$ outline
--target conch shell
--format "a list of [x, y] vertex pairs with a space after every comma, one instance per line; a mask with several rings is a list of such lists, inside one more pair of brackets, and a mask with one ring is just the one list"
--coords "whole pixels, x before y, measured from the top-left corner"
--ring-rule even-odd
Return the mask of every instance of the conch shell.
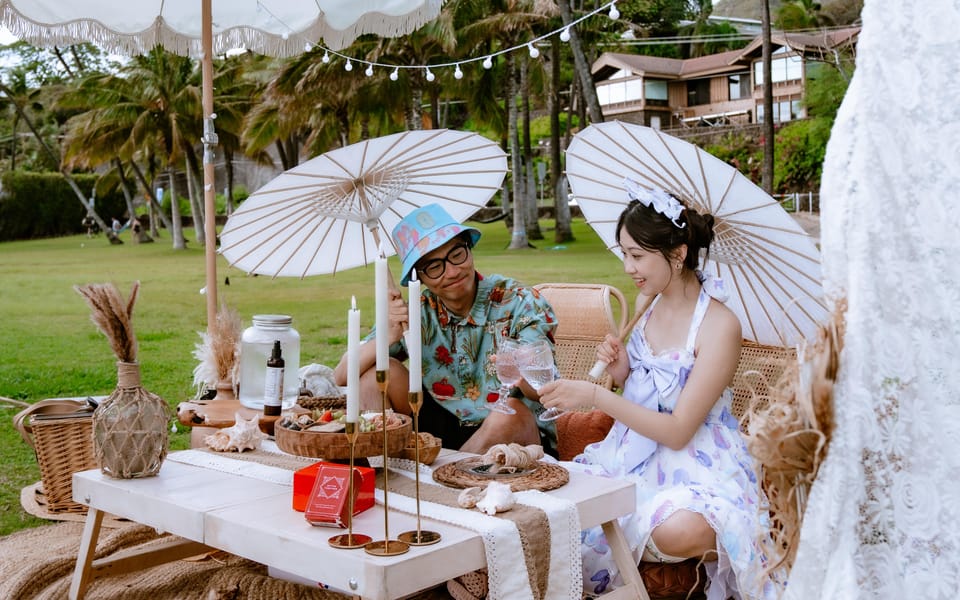
[[485, 488], [473, 487], [464, 489], [458, 497], [458, 504], [464, 508], [476, 508], [489, 515], [494, 515], [498, 512], [502, 512], [512, 509], [517, 503], [513, 492], [509, 485], [491, 480]]
[[513, 473], [534, 468], [538, 460], [544, 456], [543, 448], [539, 445], [531, 445], [525, 446], [515, 443], [508, 444], [497, 444], [490, 447], [483, 457], [482, 463], [491, 465], [488, 472], [492, 474], [499, 473]]
[[213, 450], [221, 452], [232, 451], [242, 452], [246, 450], [255, 450], [259, 448], [262, 440], [268, 436], [259, 429], [259, 414], [254, 415], [253, 419], [247, 420], [236, 412], [234, 425], [220, 430], [204, 438], [204, 443]]

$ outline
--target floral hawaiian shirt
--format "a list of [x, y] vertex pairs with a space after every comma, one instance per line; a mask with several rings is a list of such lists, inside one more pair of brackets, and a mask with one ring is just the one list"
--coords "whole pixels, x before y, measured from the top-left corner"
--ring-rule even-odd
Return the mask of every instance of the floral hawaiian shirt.
[[[478, 274], [477, 297], [469, 314], [462, 318], [452, 314], [425, 286], [421, 294], [423, 388], [436, 399], [438, 403], [465, 423], [480, 423], [488, 413], [482, 406], [497, 399], [499, 383], [490, 356], [495, 353], [495, 339], [499, 336], [510, 337], [525, 342], [533, 342], [546, 338], [552, 343], [556, 318], [550, 305], [537, 291], [512, 279], [497, 275], [485, 277]], [[402, 339], [390, 348], [391, 356], [404, 360], [407, 356], [405, 343]], [[544, 409], [539, 402], [521, 398], [536, 415]], [[548, 433], [550, 440], [554, 437], [552, 424], [538, 421], [538, 425]], [[519, 396], [520, 392], [515, 389], [513, 394]]]

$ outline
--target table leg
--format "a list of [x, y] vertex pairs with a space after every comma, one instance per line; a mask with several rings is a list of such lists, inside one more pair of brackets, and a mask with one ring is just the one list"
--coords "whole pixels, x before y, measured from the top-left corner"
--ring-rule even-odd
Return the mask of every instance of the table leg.
[[610, 598], [635, 598], [639, 600], [650, 600], [644, 585], [637, 566], [618, 520], [615, 519], [602, 524], [602, 528], [625, 586], [616, 589], [610, 594]]
[[69, 600], [82, 600], [87, 587], [92, 579], [92, 571], [91, 567], [103, 518], [103, 512], [97, 509], [89, 508], [80, 544], [77, 561], [69, 592]]

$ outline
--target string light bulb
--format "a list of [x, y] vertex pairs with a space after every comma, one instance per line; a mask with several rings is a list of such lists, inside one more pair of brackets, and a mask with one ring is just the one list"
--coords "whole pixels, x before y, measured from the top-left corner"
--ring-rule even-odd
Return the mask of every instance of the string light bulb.
[[367, 68], [365, 70], [365, 75], [370, 78], [373, 74], [373, 68], [372, 64], [368, 64]]
[[353, 66], [351, 61], [348, 57], [344, 66], [344, 70], [349, 72], [353, 70]]
[[389, 77], [391, 81], [397, 81], [399, 76], [399, 68], [395, 68], [391, 73]]
[[304, 50], [305, 52], [309, 52], [312, 50], [313, 46], [309, 42], [304, 44]]
[[616, 2], [612, 2], [610, 6], [610, 10], [608, 15], [611, 20], [618, 20], [620, 17], [620, 13], [616, 6]]
[[458, 80], [462, 79], [463, 77], [463, 73], [460, 67], [459, 62], [456, 66], [454, 74], [454, 78]]
[[435, 80], [435, 76], [431, 70], [427, 66], [425, 77], [428, 82], [432, 82]]
[[538, 49], [534, 46], [532, 42], [527, 44], [530, 58], [535, 59], [539, 57], [540, 53]]
[[322, 63], [327, 64], [330, 62], [330, 57], [329, 52], [325, 50], [322, 59]]
[[561, 32], [559, 36], [559, 39], [563, 42], [569, 42], [570, 38], [570, 28], [569, 26], [564, 28]]
[[487, 56], [482, 63], [483, 68], [488, 70], [492, 68], [493, 65], [491, 56]]

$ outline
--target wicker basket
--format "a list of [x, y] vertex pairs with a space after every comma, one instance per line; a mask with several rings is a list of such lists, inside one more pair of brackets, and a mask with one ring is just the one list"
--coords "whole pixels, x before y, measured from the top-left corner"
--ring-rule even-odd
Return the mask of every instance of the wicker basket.
[[40, 469], [43, 488], [48, 510], [54, 513], [82, 513], [87, 511], [86, 505], [74, 502], [72, 496], [72, 476], [76, 472], [97, 468], [94, 453], [92, 431], [92, 411], [85, 400], [63, 399], [51, 399], [38, 402], [17, 414], [13, 420], [24, 441], [34, 449]]
[[[288, 453], [296, 455], [331, 460], [350, 458], [350, 445], [344, 432], [295, 431], [282, 426], [278, 423], [275, 428], [275, 442], [280, 449]], [[409, 436], [412, 430], [412, 420], [408, 416], [397, 414], [403, 423], [387, 428], [387, 456], [402, 457]], [[384, 434], [382, 430], [358, 433], [354, 453], [355, 458], [374, 456], [382, 456]]]

